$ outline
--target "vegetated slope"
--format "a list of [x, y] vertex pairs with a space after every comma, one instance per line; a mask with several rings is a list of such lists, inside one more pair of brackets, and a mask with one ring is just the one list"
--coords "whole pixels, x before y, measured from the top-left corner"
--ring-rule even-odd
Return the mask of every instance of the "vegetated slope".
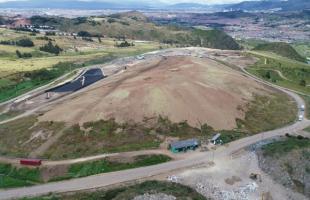
[[262, 150], [258, 151], [259, 164], [262, 169], [271, 176], [272, 176], [275, 181], [285, 186], [303, 194], [308, 197], [310, 197], [310, 139], [299, 136], [298, 137], [288, 136], [288, 137], [272, 143], [266, 145], [262, 147]]
[[103, 36], [115, 38], [125, 38], [141, 40], [158, 41], [164, 43], [182, 46], [198, 46], [222, 49], [228, 49], [235, 50], [240, 49], [239, 45], [227, 34], [219, 30], [202, 30], [198, 31], [193, 29], [170, 26], [160, 26], [153, 23], [146, 17], [142, 14], [138, 12], [129, 12], [127, 13], [114, 14], [109, 16], [87, 17], [83, 17], [72, 19], [57, 17], [49, 17], [35, 16], [31, 18], [31, 23], [35, 25], [46, 25], [53, 26], [63, 31], [70, 32], [78, 32], [87, 30], [92, 36]]
[[275, 43], [271, 43], [261, 44], [257, 45], [253, 50], [264, 51], [269, 51], [280, 55], [284, 57], [285, 57], [302, 62], [304, 62], [307, 60], [301, 56], [292, 46], [286, 43], [280, 42], [273, 42]]
[[[176, 183], [157, 181], [148, 181], [134, 185], [116, 188], [105, 191], [100, 190], [91, 192], [81, 192], [74, 194], [60, 194], [43, 197], [26, 198], [23, 200], [37, 200], [41, 199], [52, 200], [80, 200], [84, 199], [95, 200], [99, 199], [110, 200], [114, 200], [135, 199], [135, 197], [140, 197], [136, 199], [153, 199], [155, 196], [155, 199], [160, 199], [164, 198], [173, 199], [201, 200], [208, 200], [204, 196], [200, 194], [192, 188]], [[142, 195], [146, 194], [146, 196]]]
[[209, 31], [201, 30], [194, 30], [193, 33], [194, 37], [201, 41], [199, 46], [207, 47], [217, 49], [230, 49], [234, 50], [236, 49], [240, 49], [240, 47], [238, 43], [231, 37], [224, 32], [219, 30], [207, 30]]
[[308, 64], [297, 61], [272, 53], [264, 51], [257, 51], [253, 52], [250, 52], [254, 55], [260, 60], [253, 65], [248, 67], [247, 70], [251, 73], [259, 77], [278, 85], [295, 90], [301, 92], [305, 94], [310, 94], [310, 87], [306, 86], [310, 83], [310, 69]]
[[[41, 120], [46, 121], [55, 120], [81, 124], [85, 122], [114, 118], [120, 122], [126, 122], [132, 120], [140, 122], [149, 117], [166, 116], [173, 122], [181, 122], [185, 120], [192, 126], [198, 127], [202, 124], [206, 123], [216, 129], [231, 129], [236, 128], [236, 118], [245, 118], [245, 111], [248, 103], [253, 100], [256, 94], [261, 95], [272, 95], [273, 92], [230, 68], [208, 59], [202, 59], [186, 57], [168, 57], [167, 59], [161, 58], [157, 58], [131, 67], [124, 73], [118, 76], [108, 78], [104, 81], [100, 82], [89, 90], [73, 99], [68, 100], [50, 109], [46, 114], [41, 117]], [[65, 111], [67, 115], [62, 115]]]

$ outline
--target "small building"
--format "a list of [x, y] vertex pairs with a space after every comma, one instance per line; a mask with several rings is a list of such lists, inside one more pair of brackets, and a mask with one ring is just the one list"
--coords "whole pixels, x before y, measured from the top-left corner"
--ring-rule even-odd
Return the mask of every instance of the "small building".
[[218, 144], [222, 144], [223, 142], [221, 139], [221, 135], [222, 134], [218, 133], [212, 137], [211, 142], [212, 143], [215, 145]]
[[187, 139], [189, 140], [177, 141], [170, 144], [170, 150], [174, 153], [182, 152], [186, 152], [188, 150], [194, 150], [199, 147], [199, 141], [196, 139]]

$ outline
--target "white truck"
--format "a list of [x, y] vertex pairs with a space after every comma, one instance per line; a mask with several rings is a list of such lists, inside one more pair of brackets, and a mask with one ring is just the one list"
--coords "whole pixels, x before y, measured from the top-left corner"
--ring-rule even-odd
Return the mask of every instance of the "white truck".
[[299, 115], [298, 120], [298, 121], [302, 121], [304, 117], [303, 115]]
[[305, 105], [301, 105], [300, 109], [301, 111], [305, 111]]

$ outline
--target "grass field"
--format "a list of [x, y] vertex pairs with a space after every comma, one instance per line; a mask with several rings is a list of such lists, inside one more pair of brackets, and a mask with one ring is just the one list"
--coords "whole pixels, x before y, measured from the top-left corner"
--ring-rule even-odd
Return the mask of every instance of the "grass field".
[[271, 96], [256, 96], [253, 101], [249, 103], [247, 112], [245, 114], [245, 120], [237, 119], [238, 128], [234, 130], [228, 130], [220, 131], [222, 135], [221, 139], [222, 139], [224, 143], [228, 143], [232, 141], [256, 134], [261, 132], [275, 129], [284, 126], [293, 122], [296, 120], [297, 113], [297, 109], [295, 103], [288, 98], [285, 94], [278, 93]]
[[171, 159], [170, 157], [163, 155], [140, 155], [142, 156], [137, 156], [133, 158], [135, 160], [132, 162], [127, 162], [123, 163], [112, 161], [110, 161], [107, 159], [96, 161], [78, 164], [74, 164], [69, 167], [68, 171], [65, 176], [53, 178], [49, 181], [56, 181], [68, 179], [75, 178], [83, 177], [97, 174], [123, 170], [141, 167], [147, 166], [154, 165], [170, 161]]
[[40, 173], [39, 169], [18, 168], [11, 166], [13, 165], [8, 164], [4, 164], [0, 163], [0, 189], [3, 188], [8, 188], [17, 187], [28, 186], [36, 184], [41, 182]]
[[[141, 167], [146, 166], [154, 165], [170, 161], [171, 159], [170, 157], [163, 155], [142, 155], [140, 156], [133, 157], [133, 161], [123, 162], [111, 161], [107, 158], [102, 160], [95, 161], [77, 164], [73, 164], [67, 167], [67, 172], [60, 176], [55, 175], [44, 181], [57, 181], [88, 176], [103, 173], [105, 173], [123, 170]], [[44, 172], [44, 168], [31, 168], [21, 167], [17, 168], [9, 164], [0, 163], [0, 188], [10, 188], [28, 186], [44, 183], [42, 176]]]
[[148, 43], [146, 44], [140, 43], [135, 46], [128, 48], [101, 47], [102, 49], [87, 51], [79, 52], [65, 53], [59, 56], [52, 56], [35, 58], [25, 59], [20, 59], [14, 58], [6, 59], [2, 58], [0, 61], [0, 71], [2, 77], [6, 76], [20, 72], [31, 71], [40, 69], [45, 68], [49, 68], [56, 64], [60, 62], [71, 62], [82, 63], [94, 59], [111, 55], [117, 56], [118, 55], [128, 55], [128, 56], [142, 53], [158, 49], [159, 45]]
[[21, 200], [61, 200], [59, 199], [66, 200], [85, 200], [83, 199], [94, 200], [100, 199], [107, 200], [131, 200], [140, 195], [147, 194], [145, 193], [152, 194], [156, 194], [161, 193], [173, 196], [181, 200], [208, 200], [206, 198], [191, 188], [180, 184], [158, 181], [145, 181], [147, 182], [140, 183], [130, 186], [125, 186], [108, 190], [101, 190], [90, 192], [84, 192], [73, 194], [65, 194], [59, 195], [55, 194], [55, 195], [52, 194], [48, 196], [31, 198], [25, 198]]
[[[310, 82], [310, 65], [296, 61], [291, 60], [271, 53], [263, 52], [253, 52], [253, 51], [249, 53], [253, 55], [260, 59], [256, 64], [247, 68], [248, 71], [253, 74], [268, 81], [284, 87], [292, 89], [305, 94], [310, 94], [310, 88], [308, 85]], [[267, 60], [267, 64], [265, 64], [265, 57]], [[305, 84], [300, 83], [304, 80]]]
[[[53, 160], [62, 159], [75, 158], [111, 152], [123, 152], [158, 148], [161, 141], [154, 135], [148, 133], [143, 126], [139, 126], [135, 124], [118, 124], [113, 120], [106, 121], [100, 120], [100, 121], [84, 124], [83, 129], [79, 125], [75, 125], [66, 130], [66, 134], [61, 138], [45, 153], [44, 157], [50, 159], [55, 159]], [[82, 145], [76, 145], [78, 144], [84, 144]], [[90, 131], [85, 131], [86, 129]]]
[[9, 123], [3, 124], [0, 125], [0, 133], [1, 137], [0, 144], [0, 155], [4, 156], [27, 157], [31, 151], [37, 148], [46, 141], [48, 137], [60, 131], [64, 128], [64, 123], [57, 123], [47, 122], [37, 123], [37, 120], [35, 116], [29, 116], [31, 117], [22, 118]]
[[306, 57], [310, 58], [310, 43], [308, 42], [304, 42], [302, 43], [297, 43], [293, 44], [294, 48], [297, 50], [299, 54], [305, 57]]
[[[49, 36], [49, 39], [55, 44], [59, 45], [64, 51], [58, 56], [48, 53], [40, 51], [39, 47], [47, 43], [48, 41], [40, 39], [44, 36], [40, 34], [33, 36], [25, 32], [18, 32], [6, 29], [0, 29], [0, 41], [17, 40], [23, 38], [31, 39], [35, 45], [34, 47], [23, 47], [7, 45], [0, 45], [0, 102], [8, 100], [45, 84], [77, 67], [95, 64], [101, 64], [120, 57], [132, 56], [151, 51], [156, 50], [165, 46], [155, 42], [136, 42], [134, 47], [120, 48], [115, 47], [115, 39], [107, 38], [102, 38], [100, 43], [97, 38], [93, 38], [93, 41], [87, 41], [71, 36]], [[37, 76], [37, 80], [32, 80], [25, 76], [25, 74], [44, 69], [50, 70], [55, 68], [60, 63], [68, 63], [68, 66], [62, 66], [62, 68], [57, 75], [49, 80], [42, 80]], [[16, 54], [16, 49], [23, 53], [31, 53], [33, 57], [25, 59], [18, 58]]]

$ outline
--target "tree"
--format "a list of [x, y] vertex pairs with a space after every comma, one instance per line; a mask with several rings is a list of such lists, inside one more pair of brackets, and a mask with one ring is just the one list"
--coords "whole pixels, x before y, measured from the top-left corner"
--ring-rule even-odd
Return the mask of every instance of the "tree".
[[31, 58], [32, 56], [32, 54], [30, 53], [22, 53], [18, 50], [16, 50], [16, 54], [18, 58]]
[[306, 80], [301, 80], [299, 84], [301, 86], [306, 87], [307, 83], [306, 84]]
[[63, 49], [62, 49], [56, 44], [57, 45], [52, 45], [54, 44], [50, 41], [49, 40], [48, 44], [44, 45], [45, 46], [40, 47], [40, 51], [44, 51], [50, 53], [52, 53], [56, 55], [59, 55], [61, 51], [62, 53]]
[[126, 47], [134, 46], [134, 44], [132, 43], [130, 43], [126, 41], [122, 42], [120, 44], [116, 44], [116, 46], [121, 48]]
[[16, 54], [18, 58], [22, 58], [22, 55], [20, 51], [18, 50], [16, 50]]
[[17, 46], [28, 47], [33, 47], [34, 45], [34, 44], [31, 39], [25, 38], [27, 39], [22, 39], [17, 41], [16, 44]]
[[101, 43], [102, 43], [101, 37], [98, 37], [98, 42]]
[[271, 72], [269, 71], [267, 71], [265, 75], [265, 76], [267, 79], [271, 79]]
[[85, 31], [80, 31], [79, 33], [78, 31], [78, 36], [83, 37], [92, 37], [92, 36], [89, 32]]
[[22, 53], [18, 50], [16, 50], [16, 54], [18, 58], [31, 58], [32, 56], [32, 54], [30, 53]]

